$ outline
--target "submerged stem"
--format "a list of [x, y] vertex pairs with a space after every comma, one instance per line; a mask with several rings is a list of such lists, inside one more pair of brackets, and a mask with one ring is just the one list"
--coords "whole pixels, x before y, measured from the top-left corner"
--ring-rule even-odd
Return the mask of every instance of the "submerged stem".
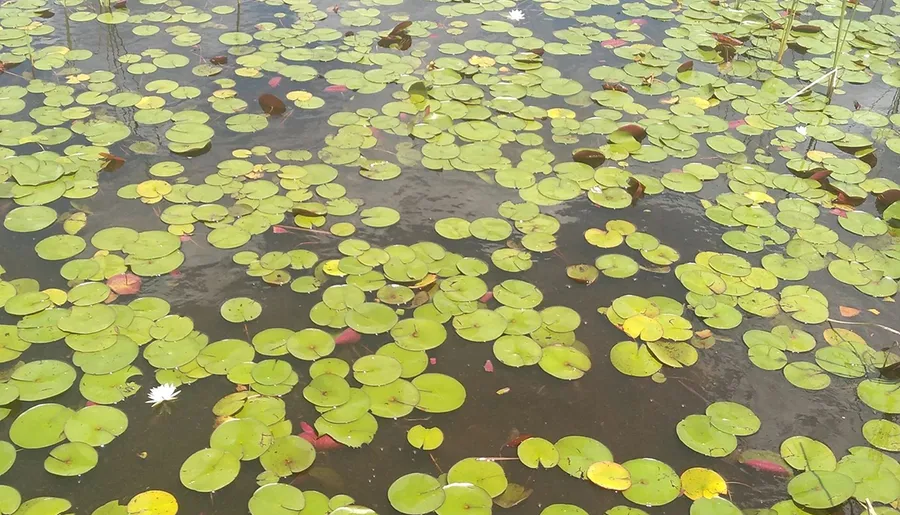
[[777, 62], [780, 64], [782, 62], [783, 56], [787, 48], [787, 44], [789, 36], [796, 14], [796, 8], [799, 0], [793, 0], [789, 12], [787, 19], [785, 22], [784, 29], [780, 42], [777, 58]]
[[834, 323], [850, 325], [857, 325], [874, 326], [898, 335], [900, 335], [900, 331], [881, 324], [869, 322], [859, 322], [845, 321], [833, 319], [830, 318], [826, 321]]
[[837, 38], [832, 67], [832, 74], [826, 95], [830, 102], [836, 87], [837, 79], [837, 73], [843, 45], [849, 32], [850, 25], [851, 25], [858, 5], [858, 1], [853, 3], [850, 18], [845, 29], [844, 24], [847, 4], [850, 0], [842, 0], [840, 17], [839, 21]]

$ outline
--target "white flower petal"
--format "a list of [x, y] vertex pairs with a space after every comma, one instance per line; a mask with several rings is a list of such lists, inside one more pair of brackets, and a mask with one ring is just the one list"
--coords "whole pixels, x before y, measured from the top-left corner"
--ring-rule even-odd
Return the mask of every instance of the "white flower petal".
[[518, 9], [513, 9], [505, 16], [512, 21], [520, 21], [524, 20], [524, 12]]

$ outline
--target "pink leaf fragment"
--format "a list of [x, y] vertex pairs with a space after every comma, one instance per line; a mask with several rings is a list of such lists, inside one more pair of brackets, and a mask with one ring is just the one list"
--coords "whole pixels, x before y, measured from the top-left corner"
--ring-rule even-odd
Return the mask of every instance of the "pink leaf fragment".
[[628, 43], [622, 39], [613, 38], [615, 39], [610, 39], [602, 42], [601, 45], [605, 48], [618, 48]]
[[790, 471], [781, 465], [777, 463], [761, 459], [750, 459], [742, 463], [756, 470], [783, 476], [789, 476], [793, 474]]
[[329, 435], [325, 435], [319, 436], [313, 427], [305, 422], [301, 421], [300, 424], [302, 431], [297, 435], [301, 438], [311, 443], [316, 450], [320, 452], [324, 452], [341, 448], [343, 445], [336, 441]]
[[107, 281], [107, 285], [114, 293], [121, 295], [131, 295], [139, 292], [142, 284], [142, 279], [137, 275], [130, 273], [121, 273], [110, 277]]
[[747, 125], [747, 123], [744, 119], [741, 119], [737, 120], [733, 120], [728, 123], [729, 130], [730, 129], [735, 129], [740, 126]]
[[492, 291], [487, 291], [483, 296], [479, 298], [479, 302], [483, 303], [487, 303], [488, 302], [494, 298]]
[[352, 344], [356, 343], [360, 341], [361, 337], [360, 333], [351, 328], [347, 328], [338, 335], [335, 339], [335, 344], [338, 345]]
[[347, 87], [343, 85], [332, 85], [325, 87], [323, 91], [326, 92], [330, 93], [335, 92], [344, 92], [349, 91]]
[[312, 442], [314, 447], [317, 451], [324, 452], [341, 448], [343, 445], [336, 441], [329, 435], [323, 435], [316, 439], [316, 441]]
[[273, 233], [277, 234], [281, 234], [289, 232], [288, 231], [282, 227], [278, 226], [273, 226]]
[[836, 208], [829, 210], [830, 213], [842, 218], [846, 218], [847, 216], [846, 212], [843, 210]]
[[492, 360], [487, 359], [483, 367], [485, 371], [486, 372], [490, 373], [494, 372], [494, 367], [491, 361]]
[[268, 85], [272, 88], [277, 88], [280, 83], [282, 79], [282, 77], [281, 76], [277, 76], [272, 78], [268, 81]]
[[433, 357], [432, 357], [430, 358], [429, 359], [430, 365], [436, 365], [437, 363], [437, 358]]

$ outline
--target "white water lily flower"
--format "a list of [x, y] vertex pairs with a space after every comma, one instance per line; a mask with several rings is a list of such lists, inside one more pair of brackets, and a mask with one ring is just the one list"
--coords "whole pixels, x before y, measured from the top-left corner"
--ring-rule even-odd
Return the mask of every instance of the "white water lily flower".
[[175, 385], [166, 383], [152, 388], [148, 394], [148, 400], [146, 402], [154, 407], [166, 401], [174, 401], [180, 392]]
[[802, 135], [806, 136], [807, 134], [807, 127], [805, 126], [797, 126], [795, 130]]
[[525, 16], [524, 12], [518, 9], [513, 9], [505, 16], [512, 21], [523, 21]]

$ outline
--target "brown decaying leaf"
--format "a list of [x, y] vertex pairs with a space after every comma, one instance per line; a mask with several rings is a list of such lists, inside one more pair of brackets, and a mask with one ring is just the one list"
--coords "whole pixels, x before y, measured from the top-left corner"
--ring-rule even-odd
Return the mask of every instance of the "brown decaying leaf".
[[416, 293], [410, 303], [409, 307], [412, 309], [423, 305], [428, 303], [430, 299], [428, 292], [423, 290]]
[[306, 216], [313, 217], [320, 216], [323, 214], [317, 211], [310, 210], [300, 207], [294, 207], [291, 209], [291, 213], [296, 216], [298, 215], [302, 216]]
[[638, 265], [641, 270], [653, 273], [664, 274], [671, 272], [671, 267], [667, 266], [645, 265]]
[[116, 155], [104, 152], [101, 152], [97, 154], [105, 160], [111, 161], [124, 162], [125, 160], [124, 158], [117, 156]]
[[379, 47], [386, 48], [396, 48], [400, 50], [408, 50], [411, 46], [412, 40], [406, 31], [412, 24], [412, 22], [407, 20], [396, 25], [389, 34], [381, 38], [377, 43]]
[[494, 499], [494, 503], [501, 508], [511, 508], [521, 503], [530, 497], [534, 490], [519, 484], [510, 482], [504, 492], [499, 496]]
[[900, 380], [900, 361], [880, 368], [878, 368], [881, 378], [891, 381], [895, 381]]
[[[837, 203], [845, 204], [851, 206], [855, 207], [860, 205], [865, 202], [865, 197], [854, 197], [839, 189], [832, 186], [831, 189], [837, 192]], [[822, 189], [828, 189], [827, 187]]]
[[684, 72], [693, 70], [694, 64], [693, 60], [689, 60], [679, 65], [678, 69], [677, 67], [677, 72]]
[[713, 347], [717, 343], [717, 339], [715, 335], [711, 335], [708, 337], [703, 338], [695, 335], [689, 342], [692, 346], [698, 349], [708, 349]]
[[824, 168], [820, 168], [813, 171], [809, 178], [813, 180], [821, 182], [822, 181], [831, 175], [832, 171]]
[[743, 46], [743, 41], [724, 34], [718, 33], [709, 33], [718, 43], [725, 45], [732, 46]]
[[791, 30], [802, 33], [817, 33], [822, 31], [822, 28], [816, 25], [804, 24], [800, 24], [798, 25], [794, 25]]
[[840, 313], [843, 317], [850, 318], [854, 317], [860, 314], [860, 310], [855, 308], [841, 305], [839, 308]]
[[542, 48], [534, 48], [529, 51], [538, 56], [543, 56], [545, 52], [546, 51]]
[[895, 202], [900, 201], [900, 189], [890, 189], [892, 190], [887, 190], [877, 195], [876, 196], [876, 206], [881, 210], [885, 209]]
[[401, 35], [403, 33], [412, 25], [412, 21], [407, 20], [397, 24], [388, 35], [389, 37]]
[[127, 7], [127, 3], [126, 0], [121, 0], [114, 2], [112, 5], [113, 8], [118, 9], [123, 9]]
[[260, 106], [265, 113], [274, 116], [282, 115], [286, 110], [284, 102], [274, 95], [270, 93], [263, 93], [258, 100]]
[[129, 273], [122, 273], [110, 277], [107, 281], [107, 285], [114, 293], [121, 295], [129, 295], [139, 293], [142, 284], [142, 280], [139, 276]]
[[587, 271], [594, 267], [588, 264], [578, 264], [574, 265], [570, 265], [567, 269], [567, 276], [577, 282], [587, 285], [591, 285], [595, 280], [597, 275], [596, 272], [592, 278]]
[[573, 160], [576, 162], [583, 163], [595, 168], [603, 164], [606, 159], [605, 155], [598, 150], [592, 149], [581, 149], [575, 151], [573, 154]]
[[645, 138], [647, 134], [645, 128], [639, 125], [635, 124], [628, 124], [619, 128], [618, 130], [626, 132], [632, 136], [636, 141], [641, 142]]
[[602, 86], [604, 90], [612, 91], [616, 91], [624, 93], [628, 93], [628, 89], [622, 85], [617, 83], [613, 83], [605, 82]]
[[731, 63], [736, 55], [735, 47], [733, 45], [723, 44], [719, 44], [714, 48], [717, 52], [723, 59], [726, 64]]
[[210, 59], [210, 63], [216, 65], [224, 65], [228, 63], [228, 57], [223, 55], [218, 55], [220, 56], [215, 56], [211, 58]]
[[100, 152], [98, 155], [106, 161], [103, 168], [106, 171], [114, 171], [121, 167], [125, 163], [125, 159], [119, 156], [104, 152]]
[[632, 197], [632, 204], [644, 196], [645, 186], [638, 180], [632, 177], [628, 178], [628, 186], [626, 190]]

